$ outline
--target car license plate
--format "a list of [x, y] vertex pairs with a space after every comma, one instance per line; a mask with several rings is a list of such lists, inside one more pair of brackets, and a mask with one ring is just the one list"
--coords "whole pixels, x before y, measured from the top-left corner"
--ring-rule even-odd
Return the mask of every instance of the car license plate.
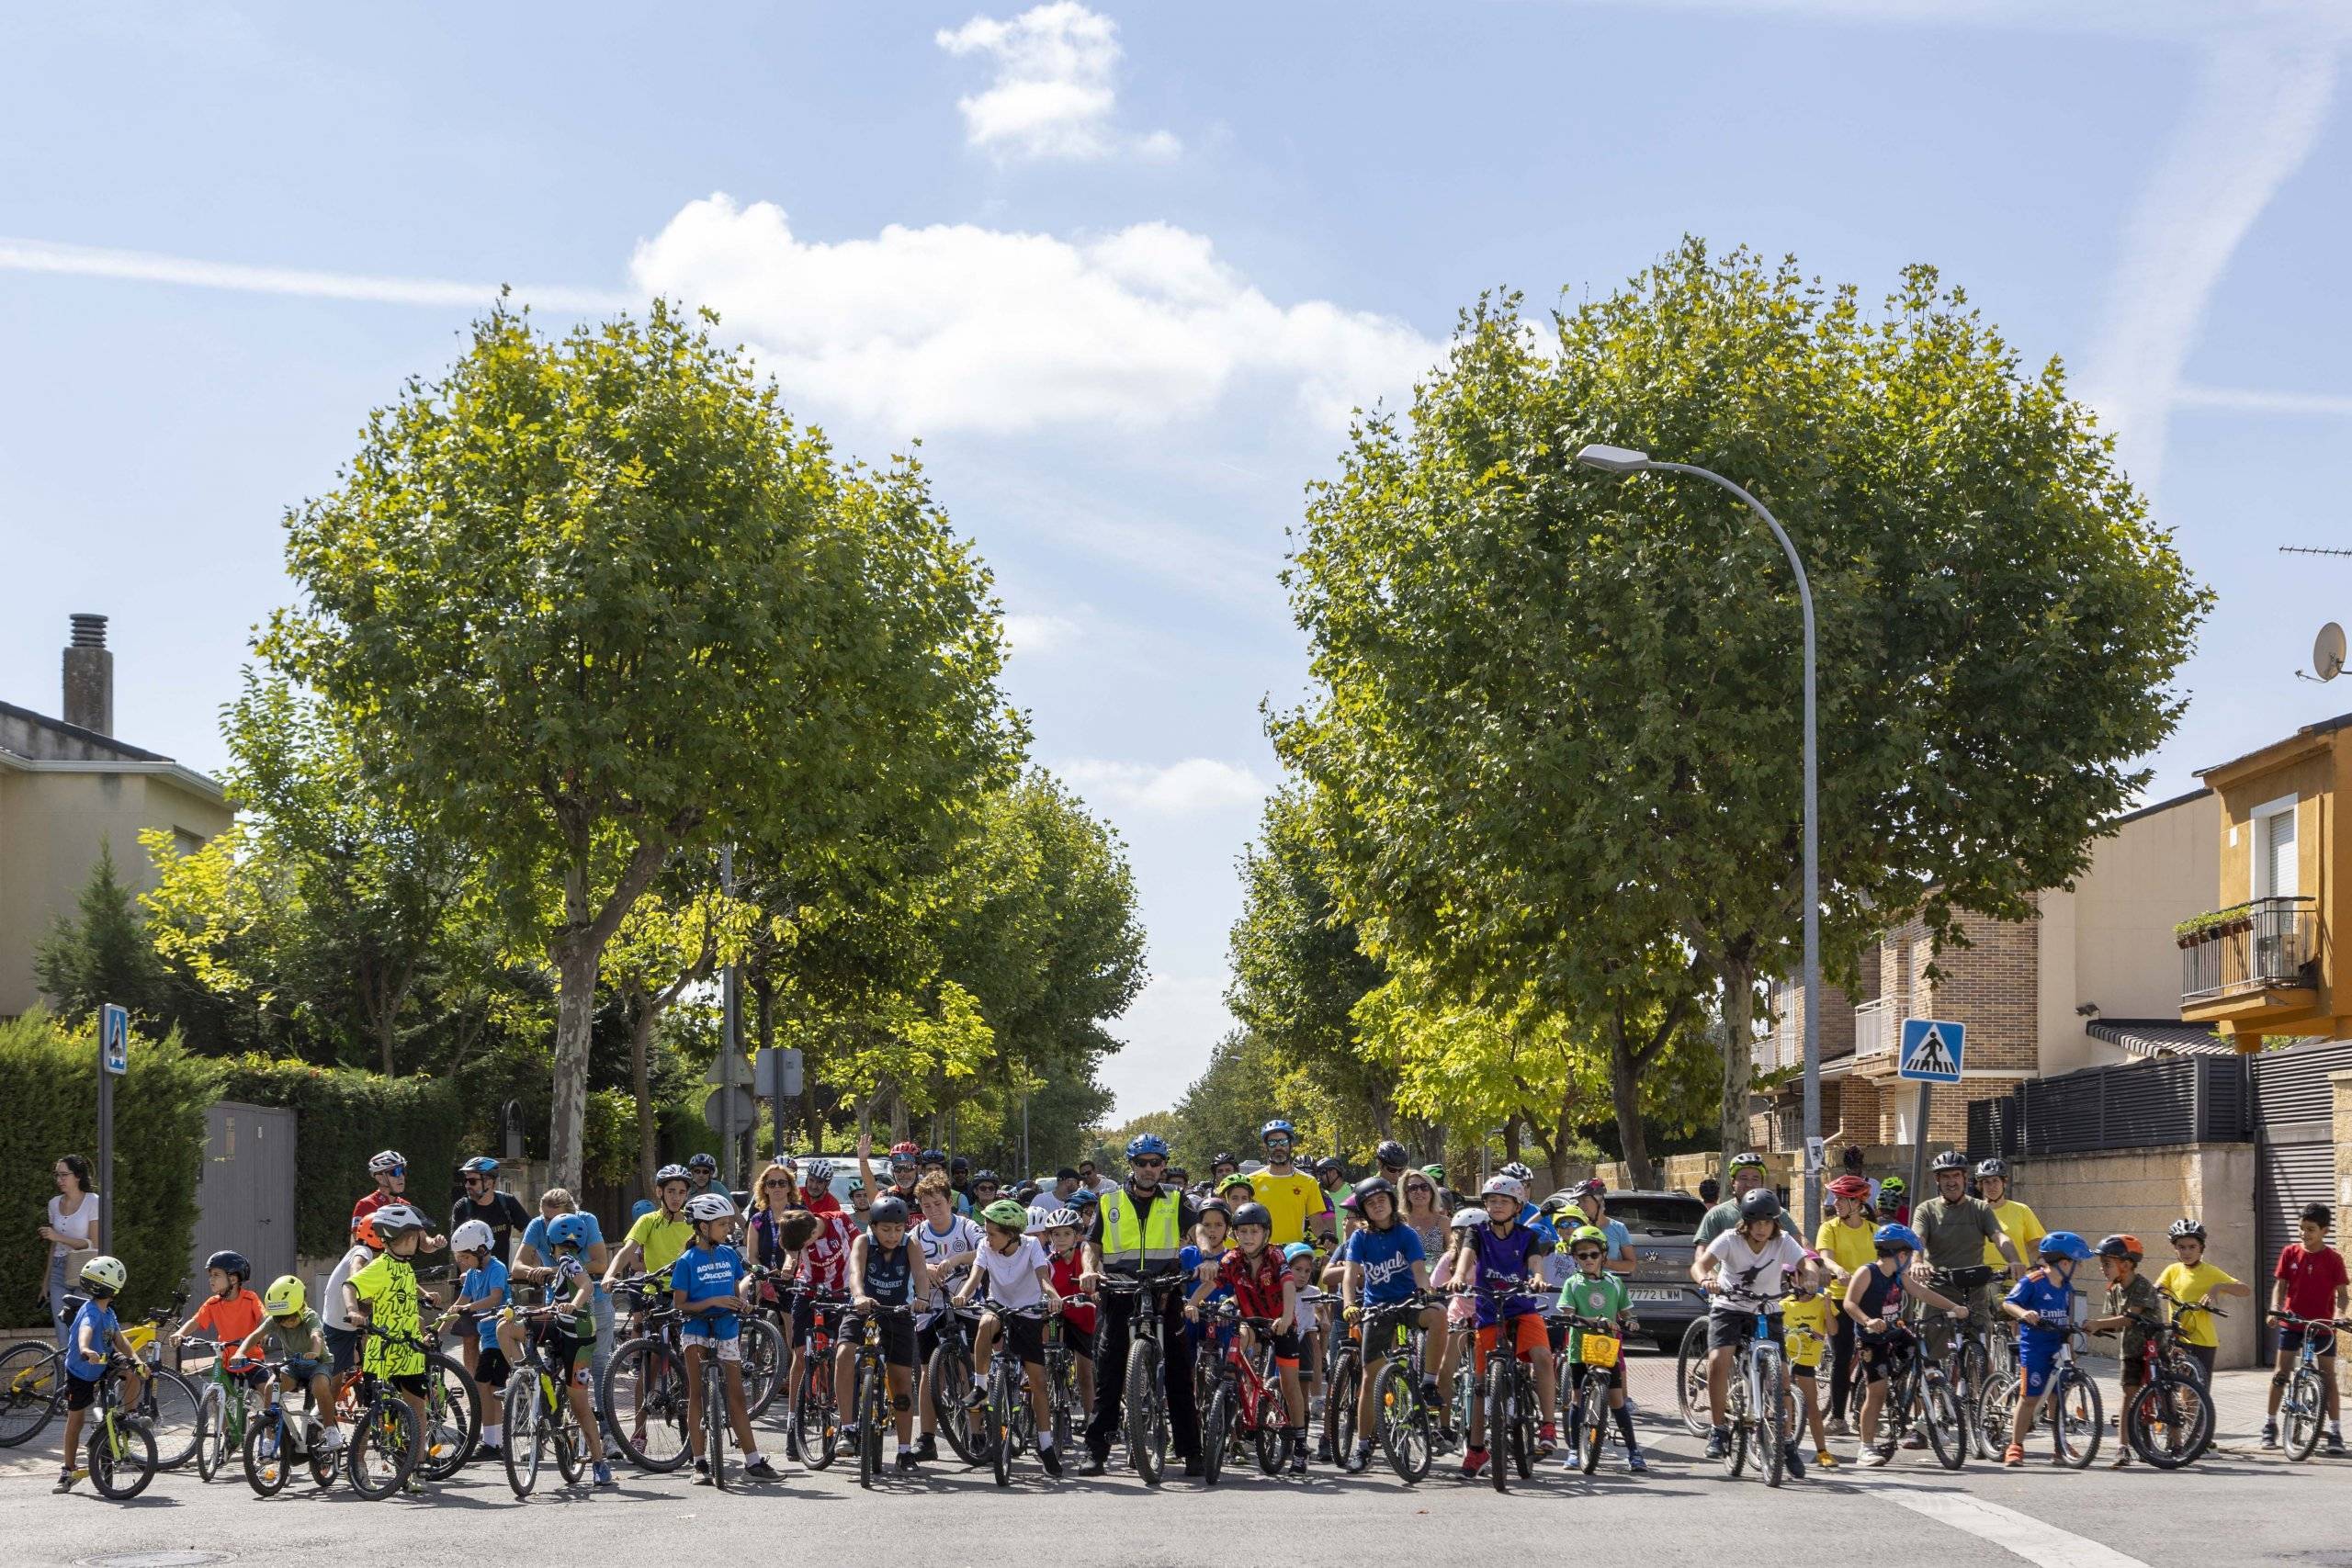
[[1678, 1301], [1681, 1296], [1680, 1289], [1674, 1287], [1634, 1287], [1629, 1293], [1634, 1301], [1663, 1302]]

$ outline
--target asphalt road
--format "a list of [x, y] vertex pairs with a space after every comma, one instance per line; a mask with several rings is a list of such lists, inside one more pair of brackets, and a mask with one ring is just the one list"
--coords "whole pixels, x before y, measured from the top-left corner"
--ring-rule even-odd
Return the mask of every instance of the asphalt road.
[[[1753, 1477], [1731, 1482], [1678, 1429], [1645, 1420], [1654, 1472], [1636, 1479], [1611, 1461], [1592, 1480], [1548, 1467], [1508, 1496], [1441, 1472], [1409, 1490], [1381, 1468], [1354, 1478], [1319, 1470], [1303, 1482], [1232, 1475], [1212, 1493], [1173, 1480], [1155, 1495], [1129, 1476], [1050, 1483], [1027, 1461], [1008, 1491], [951, 1462], [866, 1495], [841, 1464], [821, 1474], [789, 1466], [780, 1483], [718, 1493], [679, 1477], [630, 1477], [613, 1493], [550, 1486], [518, 1504], [497, 1467], [475, 1465], [423, 1498], [366, 1503], [341, 1488], [318, 1495], [301, 1479], [278, 1498], [262, 1501], [231, 1475], [206, 1486], [191, 1472], [166, 1473], [129, 1505], [49, 1490], [54, 1472], [20, 1463], [0, 1481], [1, 1563], [13, 1564], [390, 1562], [500, 1565], [545, 1557], [601, 1562], [677, 1560], [683, 1532], [719, 1531], [712, 1549], [747, 1548], [820, 1564], [890, 1561], [1035, 1568], [1136, 1568], [1200, 1563], [1241, 1568], [1264, 1556], [1311, 1568], [1329, 1563], [1490, 1563], [1535, 1551], [1623, 1561], [1759, 1564], [1862, 1561], [2084, 1568], [2280, 1562], [2304, 1568], [2352, 1563], [2352, 1461], [2290, 1465], [2233, 1439], [2188, 1473], [2128, 1471], [2058, 1469], [2041, 1452], [2022, 1472], [1976, 1463], [1952, 1474], [1911, 1453], [1886, 1470], [1816, 1475], [1771, 1492]], [[138, 1554], [216, 1552], [210, 1559]]]

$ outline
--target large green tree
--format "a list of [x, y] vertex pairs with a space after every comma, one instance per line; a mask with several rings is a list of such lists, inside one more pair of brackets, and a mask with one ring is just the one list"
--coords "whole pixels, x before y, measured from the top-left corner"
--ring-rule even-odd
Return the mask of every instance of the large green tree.
[[75, 1026], [85, 1022], [106, 1003], [120, 1005], [146, 1029], [167, 1023], [173, 1013], [171, 977], [156, 954], [131, 887], [120, 879], [109, 842], [102, 840], [98, 856], [77, 898], [74, 914], [59, 916], [36, 947], [34, 968], [37, 982], [61, 1019]]
[[796, 425], [749, 361], [660, 301], [642, 321], [625, 317], [551, 339], [503, 306], [480, 321], [456, 366], [376, 412], [338, 486], [288, 516], [288, 563], [305, 602], [275, 615], [259, 646], [264, 657], [341, 711], [370, 774], [403, 806], [464, 842], [513, 928], [546, 953], [558, 983], [550, 1143], [555, 1180], [579, 1179], [592, 1023], [603, 953], [670, 856], [731, 840], [819, 845], [880, 819], [918, 837], [954, 802], [1004, 777], [1019, 737], [995, 686], [1002, 652], [985, 571], [948, 527], [913, 463], [876, 471], [840, 462], [820, 433]]
[[1289, 581], [1322, 695], [1273, 728], [1281, 754], [1327, 798], [1343, 911], [1380, 920], [1384, 939], [1448, 975], [1530, 987], [1544, 1005], [1588, 1017], [1606, 1003], [1605, 963], [1679, 956], [1711, 979], [1724, 1046], [1720, 1138], [1744, 1143], [1754, 999], [1761, 979], [1793, 967], [1799, 926], [1799, 616], [1792, 581], [1774, 543], [1747, 512], [1714, 487], [1662, 474], [1617, 479], [1573, 467], [1578, 446], [1602, 441], [1705, 466], [1744, 483], [1775, 510], [1808, 566], [1819, 615], [1824, 932], [1834, 962], [1886, 922], [1918, 911], [1942, 935], [1957, 908], [2020, 919], [2035, 892], [2078, 874], [2093, 833], [2147, 778], [2133, 763], [2172, 730], [2182, 705], [2170, 684], [2209, 604], [2053, 362], [2036, 372], [1930, 267], [1910, 268], [1882, 309], [1750, 254], [1689, 243], [1623, 288], [1539, 325], [1505, 299], [1465, 314], [1450, 358], [1417, 393], [1410, 419], [1363, 420], [1334, 479], [1316, 491]]

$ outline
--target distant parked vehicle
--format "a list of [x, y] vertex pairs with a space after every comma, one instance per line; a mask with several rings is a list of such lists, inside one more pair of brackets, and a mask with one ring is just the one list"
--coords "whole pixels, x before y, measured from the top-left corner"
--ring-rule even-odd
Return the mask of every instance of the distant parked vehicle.
[[[1627, 1281], [1633, 1307], [1645, 1334], [1665, 1353], [1676, 1353], [1688, 1324], [1707, 1315], [1706, 1299], [1691, 1283], [1689, 1273], [1695, 1255], [1695, 1234], [1708, 1206], [1700, 1198], [1679, 1191], [1626, 1190], [1607, 1194], [1607, 1215], [1628, 1227], [1636, 1268]], [[1574, 1207], [1570, 1191], [1557, 1195]]]

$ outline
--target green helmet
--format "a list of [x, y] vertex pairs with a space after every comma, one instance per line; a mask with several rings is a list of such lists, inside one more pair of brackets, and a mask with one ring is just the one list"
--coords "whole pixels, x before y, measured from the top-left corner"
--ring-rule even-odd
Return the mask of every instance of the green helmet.
[[1026, 1231], [1030, 1218], [1028, 1209], [1011, 1199], [1000, 1199], [989, 1204], [981, 1211], [980, 1217], [987, 1222], [1018, 1231]]
[[1601, 1246], [1605, 1252], [1608, 1243], [1607, 1234], [1598, 1227], [1588, 1224], [1578, 1226], [1570, 1233], [1566, 1240], [1572, 1251], [1577, 1244], [1589, 1242]]
[[1422, 1173], [1433, 1182], [1442, 1186], [1445, 1179], [1445, 1167], [1442, 1164], [1432, 1163], [1422, 1168]]

